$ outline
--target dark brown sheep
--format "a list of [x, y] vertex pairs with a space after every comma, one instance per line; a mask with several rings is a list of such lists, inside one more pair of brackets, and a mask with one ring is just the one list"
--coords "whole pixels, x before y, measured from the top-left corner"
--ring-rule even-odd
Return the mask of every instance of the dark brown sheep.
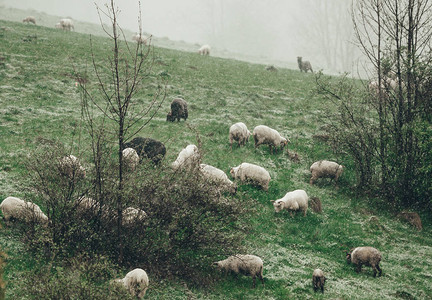
[[166, 153], [166, 149], [163, 143], [159, 141], [149, 138], [137, 137], [130, 141], [124, 144], [124, 148], [133, 148], [137, 153], [140, 159], [140, 163], [144, 159], [148, 159], [152, 160], [155, 164], [159, 164], [159, 163], [164, 157]]
[[165, 120], [173, 122], [177, 119], [177, 121], [180, 121], [180, 118], [184, 118], [185, 122], [188, 117], [188, 112], [187, 103], [184, 99], [178, 98], [177, 98], [172, 101], [171, 106], [171, 110], [167, 115], [167, 119]]

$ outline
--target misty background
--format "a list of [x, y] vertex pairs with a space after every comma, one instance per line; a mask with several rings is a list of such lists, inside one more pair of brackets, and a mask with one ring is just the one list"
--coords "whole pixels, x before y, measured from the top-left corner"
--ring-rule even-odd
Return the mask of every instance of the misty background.
[[[360, 62], [362, 55], [355, 43], [351, 15], [351, 1], [345, 0], [230, 0], [141, 0], [142, 30], [156, 37], [202, 45], [209, 44], [213, 50], [229, 52], [256, 58], [269, 63], [295, 68], [297, 56], [302, 56], [304, 60], [309, 60], [315, 70], [323, 69], [327, 73], [338, 73], [347, 72], [357, 75], [362, 66]], [[96, 5], [103, 9], [108, 0], [0, 0], [0, 4], [10, 8], [31, 9], [62, 17], [70, 17], [75, 20], [99, 24], [99, 20]], [[120, 11], [119, 18], [119, 25], [134, 32], [139, 32], [139, 5], [137, 0], [115, 0]]]

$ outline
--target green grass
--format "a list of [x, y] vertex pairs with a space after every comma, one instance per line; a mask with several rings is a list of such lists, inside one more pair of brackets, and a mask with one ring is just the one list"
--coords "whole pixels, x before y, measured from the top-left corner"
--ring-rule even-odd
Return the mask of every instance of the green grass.
[[[151, 285], [146, 297], [150, 299], [186, 299], [192, 295], [198, 299], [303, 299], [307, 298], [328, 299], [390, 299], [402, 295], [411, 295], [419, 299], [432, 297], [432, 242], [430, 220], [422, 214], [424, 229], [421, 233], [393, 218], [389, 212], [374, 210], [374, 200], [355, 195], [352, 191], [355, 183], [352, 163], [347, 156], [333, 154], [326, 145], [313, 139], [312, 135], [320, 131], [323, 111], [334, 106], [314, 92], [314, 75], [288, 69], [280, 69], [277, 73], [269, 72], [261, 65], [214, 57], [203, 57], [193, 53], [163, 48], [154, 48], [158, 59], [153, 73], [169, 74], [167, 98], [159, 112], [141, 134], [166, 142], [167, 152], [164, 163], [168, 165], [187, 144], [196, 143], [195, 135], [183, 121], [172, 123], [164, 121], [172, 98], [182, 96], [189, 103], [189, 118], [186, 122], [199, 132], [203, 148], [203, 162], [217, 167], [228, 173], [230, 168], [244, 162], [256, 163], [268, 169], [272, 178], [268, 193], [251, 186], [240, 186], [238, 200], [253, 207], [253, 216], [249, 221], [252, 229], [244, 239], [248, 253], [263, 257], [265, 285], [252, 289], [252, 279], [243, 276], [222, 278], [209, 288], [186, 287], [183, 283], [157, 280], [149, 274]], [[24, 160], [37, 146], [41, 139], [56, 139], [71, 147], [76, 147], [77, 128], [80, 118], [80, 96], [72, 75], [75, 67], [78, 71], [90, 70], [90, 35], [0, 20], [0, 27], [5, 27], [4, 35], [0, 39], [0, 55], [6, 64], [0, 66], [0, 198], [25, 195], [18, 182], [25, 172]], [[244, 122], [251, 131], [256, 125], [265, 124], [276, 129], [292, 141], [287, 147], [301, 156], [300, 164], [291, 162], [287, 153], [270, 154], [267, 146], [254, 149], [252, 141], [242, 148], [235, 147], [230, 151], [228, 140], [229, 126], [238, 121]], [[0, 232], [0, 247], [8, 256], [4, 276], [7, 284], [6, 298], [19, 298], [20, 292], [13, 282], [19, 280], [20, 273], [32, 267], [35, 262], [29, 256], [13, 229], [3, 228]], [[320, 197], [323, 205], [323, 214], [316, 214], [309, 210], [307, 217], [285, 213], [275, 214], [270, 200], [281, 198], [286, 192], [295, 189], [305, 189], [309, 195]], [[373, 279], [371, 269], [366, 266], [361, 274], [356, 274], [353, 267], [346, 265], [344, 249], [363, 245], [376, 246], [383, 254], [382, 267], [384, 276]], [[309, 166], [318, 159], [335, 160], [347, 166], [337, 191], [330, 181], [322, 180], [313, 186], [309, 185]], [[93, 42], [96, 60], [100, 66], [111, 51], [110, 40], [94, 35]], [[319, 267], [324, 270], [328, 278], [324, 295], [314, 293], [311, 284], [312, 270]], [[136, 95], [145, 106], [155, 92], [155, 81], [144, 82], [145, 88]], [[37, 42], [24, 42], [24, 37], [37, 34]], [[368, 221], [372, 215], [379, 217], [379, 227]]]

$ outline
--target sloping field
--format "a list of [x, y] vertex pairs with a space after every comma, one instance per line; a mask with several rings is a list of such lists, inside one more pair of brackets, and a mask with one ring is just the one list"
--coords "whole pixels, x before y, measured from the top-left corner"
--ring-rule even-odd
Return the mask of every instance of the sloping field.
[[[164, 74], [167, 79], [166, 99], [153, 120], [146, 126], [141, 134], [163, 141], [168, 149], [163, 163], [168, 164], [173, 161], [181, 149], [191, 143], [196, 143], [195, 133], [183, 121], [172, 123], [164, 121], [173, 97], [181, 96], [189, 103], [189, 117], [186, 122], [199, 133], [203, 149], [203, 162], [222, 169], [228, 174], [231, 167], [247, 162], [258, 164], [269, 170], [272, 179], [268, 193], [251, 186], [240, 186], [239, 193], [254, 209], [254, 216], [249, 219], [252, 229], [245, 239], [247, 252], [260, 256], [264, 262], [265, 286], [259, 285], [253, 290], [251, 278], [230, 276], [208, 289], [189, 287], [180, 282], [154, 280], [149, 273], [151, 285], [146, 295], [147, 299], [303, 299], [312, 298], [335, 299], [426, 299], [432, 297], [432, 239], [429, 219], [423, 218], [424, 230], [419, 232], [409, 225], [396, 219], [388, 212], [374, 209], [376, 200], [354, 195], [353, 188], [355, 181], [351, 161], [342, 154], [334, 155], [328, 146], [313, 138], [313, 134], [322, 133], [324, 111], [333, 109], [333, 105], [314, 92], [314, 75], [282, 68], [276, 72], [265, 71], [265, 66], [232, 60], [200, 56], [194, 53], [159, 48], [155, 48], [154, 74]], [[74, 70], [91, 72], [90, 35], [0, 20], [0, 200], [10, 196], [24, 196], [18, 182], [24, 171], [23, 161], [43, 139], [56, 139], [74, 148], [81, 114], [79, 91], [73, 75]], [[287, 151], [271, 154], [265, 145], [255, 149], [251, 140], [245, 147], [229, 149], [228, 131], [231, 124], [243, 121], [250, 130], [261, 124], [268, 125], [290, 139], [289, 150], [298, 153], [301, 162], [292, 162]], [[4, 277], [7, 283], [6, 298], [20, 298], [20, 272], [30, 268], [32, 263], [19, 239], [12, 230], [3, 227], [0, 231], [0, 247], [8, 256]], [[299, 214], [292, 216], [286, 212], [275, 214], [270, 200], [281, 198], [287, 191], [304, 188], [310, 196], [320, 197], [324, 210], [320, 215], [309, 210], [306, 218]], [[346, 263], [344, 250], [365, 245], [376, 247], [382, 252], [383, 277], [373, 278], [371, 269], [365, 266], [359, 275]], [[329, 180], [322, 180], [313, 186], [309, 185], [309, 165], [320, 159], [334, 160], [344, 165], [346, 170], [341, 177], [338, 190]], [[96, 63], [101, 64], [112, 50], [111, 40], [95, 35], [92, 40]], [[320, 267], [327, 275], [325, 295], [314, 293], [312, 287], [312, 271]], [[157, 86], [152, 75], [136, 97], [145, 105], [151, 100]]]

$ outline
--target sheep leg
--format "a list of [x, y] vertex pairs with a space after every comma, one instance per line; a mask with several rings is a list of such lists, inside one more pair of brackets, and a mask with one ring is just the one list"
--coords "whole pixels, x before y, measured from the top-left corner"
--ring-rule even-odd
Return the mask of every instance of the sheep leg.
[[360, 273], [362, 268], [362, 264], [360, 262], [357, 266], [356, 271], [358, 273]]
[[256, 277], [254, 274], [253, 279], [253, 288], [257, 287], [256, 286]]

